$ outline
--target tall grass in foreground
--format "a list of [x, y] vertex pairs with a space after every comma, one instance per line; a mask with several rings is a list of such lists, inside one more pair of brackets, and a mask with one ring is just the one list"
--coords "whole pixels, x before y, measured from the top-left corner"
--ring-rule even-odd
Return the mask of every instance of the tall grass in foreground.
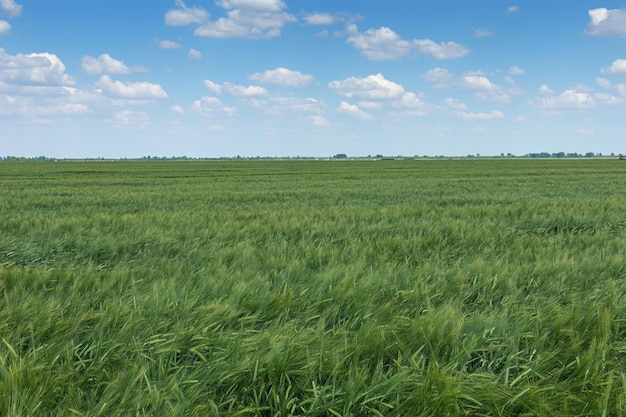
[[449, 161], [0, 163], [0, 416], [128, 416], [524, 416], [622, 416], [626, 407], [626, 165], [618, 161], [453, 160]]

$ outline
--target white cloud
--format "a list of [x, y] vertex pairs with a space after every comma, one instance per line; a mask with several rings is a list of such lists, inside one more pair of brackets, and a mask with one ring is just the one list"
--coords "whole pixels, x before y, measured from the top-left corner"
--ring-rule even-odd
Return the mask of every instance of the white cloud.
[[510, 13], [515, 13], [520, 11], [520, 8], [517, 6], [511, 6], [507, 8], [507, 12]]
[[527, 121], [527, 119], [526, 117], [522, 115], [518, 115], [512, 120], [516, 123], [523, 123]]
[[626, 37], [626, 9], [614, 9], [598, 8], [587, 11], [591, 20], [587, 26], [586, 33], [598, 36], [609, 36]]
[[618, 59], [614, 61], [610, 67], [606, 67], [601, 69], [601, 72], [605, 74], [626, 74], [626, 59]]
[[210, 91], [215, 94], [221, 94], [222, 90], [222, 88], [220, 85], [213, 82], [209, 80], [204, 80], [204, 82], [203, 82], [206, 88]]
[[555, 92], [551, 88], [544, 84], [538, 88], [538, 92], [541, 94], [546, 95], [552, 94]]
[[314, 80], [313, 76], [305, 74], [282, 67], [279, 68], [268, 70], [262, 73], [255, 73], [249, 76], [250, 80], [262, 83], [269, 83], [286, 87], [303, 87], [309, 85]]
[[220, 0], [215, 2], [219, 6], [226, 9], [248, 9], [260, 11], [271, 12], [276, 12], [280, 11], [286, 7], [286, 6], [283, 0]]
[[339, 19], [335, 15], [328, 13], [310, 13], [312, 14], [307, 14], [303, 17], [304, 21], [310, 25], [330, 25], [337, 22]]
[[18, 4], [13, 0], [0, 0], [0, 10], [6, 15], [10, 18], [16, 17], [20, 15], [22, 10], [22, 6]]
[[525, 73], [525, 70], [522, 69], [516, 66], [512, 66], [511, 68], [510, 66], [508, 73], [513, 76], [526, 74]]
[[203, 8], [196, 7], [188, 8], [182, 0], [176, 0], [176, 3], [179, 8], [168, 11], [165, 16], [165, 24], [168, 26], [183, 26], [193, 24], [201, 24], [209, 20], [210, 14]]
[[329, 121], [323, 116], [319, 115], [312, 115], [307, 117], [308, 120], [314, 125], [318, 127], [330, 127], [331, 125]]
[[269, 114], [276, 115], [284, 114], [290, 112], [294, 112], [308, 114], [319, 114], [323, 113], [327, 106], [322, 102], [314, 98], [300, 98], [292, 96], [279, 96], [273, 96], [263, 99], [252, 99], [248, 100], [249, 104], [264, 111]]
[[163, 40], [158, 43], [158, 47], [162, 49], [175, 49], [181, 47], [181, 45], [180, 44], [170, 40]]
[[509, 100], [509, 95], [505, 92], [504, 88], [491, 82], [487, 77], [478, 73], [470, 73], [460, 77], [458, 81], [461, 87], [468, 90], [475, 91], [478, 98], [484, 99], [489, 98], [495, 101], [505, 102]]
[[74, 101], [71, 91], [76, 90], [68, 87], [52, 87], [36, 95], [11, 94], [0, 94], [0, 115], [7, 115], [27, 118], [32, 121], [35, 118], [40, 118], [40, 122], [48, 118], [59, 115], [68, 116], [78, 116], [87, 113], [90, 109], [88, 105]]
[[434, 58], [441, 59], [449, 59], [462, 57], [468, 54], [469, 50], [463, 45], [453, 42], [445, 42], [437, 43], [429, 39], [421, 40], [416, 39], [412, 42], [418, 51], [419, 53], [433, 56]]
[[201, 52], [193, 48], [189, 50], [188, 55], [188, 59], [191, 60], [198, 60], [202, 58], [202, 54]]
[[457, 99], [451, 98], [446, 98], [444, 102], [450, 108], [454, 110], [463, 110], [467, 109], [467, 107], [464, 103]]
[[374, 118], [372, 115], [362, 110], [356, 105], [352, 104], [342, 101], [339, 106], [337, 110], [341, 113], [346, 114], [352, 117], [360, 119], [367, 120]]
[[140, 99], [138, 100], [161, 98], [165, 98], [169, 97], [159, 84], [155, 84], [147, 82], [138, 82], [132, 83], [130, 82], [112, 81], [108, 75], [102, 75], [96, 85], [102, 89], [102, 93], [110, 97], [128, 99]]
[[494, 110], [490, 113], [476, 113], [460, 112], [462, 111], [456, 112], [456, 115], [461, 118], [471, 120], [483, 120], [504, 119], [504, 112]]
[[125, 128], [137, 131], [141, 131], [150, 123], [150, 119], [147, 113], [143, 112], [135, 112], [127, 110], [123, 110], [115, 113], [110, 119], [107, 119], [104, 121], [117, 128]]
[[184, 115], [185, 113], [184, 109], [179, 105], [175, 105], [171, 107], [170, 108], [170, 112], [172, 112], [174, 114], [180, 115]]
[[558, 96], [552, 96], [541, 99], [541, 108], [549, 110], [574, 109], [580, 109], [589, 108], [595, 106], [595, 102], [592, 96], [587, 93], [580, 93], [572, 89], [568, 89]]
[[411, 45], [408, 41], [401, 39], [399, 35], [392, 30], [386, 27], [382, 27], [378, 29], [368, 29], [365, 33], [358, 32], [356, 24], [350, 24], [348, 30], [350, 34], [346, 41], [360, 51], [362, 55], [371, 60], [381, 60], [396, 59], [408, 55], [411, 51]]
[[364, 32], [359, 32], [356, 24], [349, 24], [347, 30], [349, 35], [346, 41], [360, 51], [362, 55], [371, 60], [386, 60], [397, 59], [413, 53], [429, 55], [439, 59], [445, 59], [461, 57], [467, 55], [469, 52], [467, 48], [454, 42], [447, 42], [437, 43], [429, 39], [415, 39], [410, 42], [401, 38], [398, 34], [389, 28], [383, 27], [376, 29], [369, 29]]
[[452, 73], [451, 75], [447, 69], [437, 67], [427, 71], [424, 77], [427, 81], [433, 83], [433, 88], [445, 88], [449, 85], [447, 83], [453, 78]]
[[76, 83], [69, 75], [65, 74], [65, 65], [55, 54], [45, 53], [18, 54], [14, 56], [7, 54], [4, 49], [0, 48], [0, 83], [23, 85], [72, 85]]
[[214, 38], [238, 38], [257, 39], [279, 37], [285, 24], [297, 21], [294, 16], [283, 11], [287, 6], [282, 0], [222, 0], [215, 3], [220, 7], [227, 10], [226, 17], [222, 17], [215, 20], [210, 20], [197, 27], [194, 32], [195, 36]]
[[595, 94], [594, 95], [594, 99], [599, 102], [605, 104], [612, 105], [616, 105], [624, 103], [624, 99], [619, 97], [617, 97], [611, 94], [603, 93], [597, 93]]
[[232, 84], [227, 82], [221, 85], [209, 80], [205, 80], [204, 83], [205, 87], [210, 91], [215, 94], [219, 94], [223, 93], [238, 97], [250, 97], [265, 96], [269, 93], [265, 88], [258, 86], [254, 86], [252, 85], [248, 86], [238, 85]]
[[11, 28], [11, 25], [7, 22], [3, 20], [0, 20], [0, 36], [6, 35], [10, 32]]
[[496, 85], [491, 82], [486, 76], [470, 74], [468, 75], [462, 76], [459, 80], [461, 86], [468, 89], [473, 90], [488, 91], [492, 91], [496, 89]]
[[425, 111], [435, 109], [437, 106], [423, 102], [414, 92], [408, 92], [403, 94], [401, 98], [393, 102], [392, 105], [397, 108], [400, 108], [416, 110], [420, 110], [422, 115]]
[[473, 36], [477, 38], [482, 38], [491, 36], [494, 34], [490, 31], [485, 29], [477, 29], [473, 31]]
[[193, 102], [192, 109], [195, 112], [205, 117], [225, 115], [231, 117], [236, 113], [236, 108], [234, 107], [225, 106], [218, 98], [214, 97], [205, 96], [200, 99]]
[[258, 86], [254, 86], [252, 85], [248, 86], [238, 85], [232, 84], [227, 82], [222, 85], [222, 91], [227, 94], [238, 97], [247, 97], [265, 96], [269, 93], [265, 88]]
[[131, 69], [122, 62], [113, 58], [108, 54], [102, 54], [97, 58], [90, 56], [84, 56], [82, 59], [82, 71], [90, 75], [99, 74], [127, 74], [131, 72]]
[[401, 97], [405, 92], [404, 87], [398, 84], [388, 80], [380, 73], [363, 78], [351, 77], [341, 81], [333, 81], [329, 84], [329, 88], [336, 91], [341, 95], [350, 98], [355, 97], [367, 99], [391, 99]]
[[380, 102], [364, 100], [365, 101], [362, 101], [358, 102], [358, 106], [361, 108], [372, 110], [378, 109], [382, 108], [382, 103]]
[[596, 79], [596, 83], [602, 88], [606, 89], [610, 89], [612, 88], [612, 84], [608, 79], [599, 77], [597, 78]]

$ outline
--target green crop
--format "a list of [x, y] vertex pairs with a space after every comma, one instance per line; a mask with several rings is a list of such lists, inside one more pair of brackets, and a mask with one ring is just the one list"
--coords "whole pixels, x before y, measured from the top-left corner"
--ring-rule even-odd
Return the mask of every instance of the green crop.
[[626, 416], [626, 163], [609, 159], [563, 160], [469, 159], [461, 160], [349, 161], [216, 161], [2, 162], [0, 170], [0, 416]]

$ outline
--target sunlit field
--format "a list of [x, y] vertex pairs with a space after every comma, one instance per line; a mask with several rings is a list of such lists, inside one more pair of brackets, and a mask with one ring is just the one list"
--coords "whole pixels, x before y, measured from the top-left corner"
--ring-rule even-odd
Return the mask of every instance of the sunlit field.
[[214, 161], [0, 162], [0, 416], [626, 416], [626, 161], [592, 158], [572, 160], [494, 159], [376, 161]]

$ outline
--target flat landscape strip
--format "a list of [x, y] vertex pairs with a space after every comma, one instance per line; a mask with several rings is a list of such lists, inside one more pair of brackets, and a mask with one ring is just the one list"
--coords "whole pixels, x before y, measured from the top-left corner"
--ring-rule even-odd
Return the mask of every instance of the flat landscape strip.
[[506, 158], [490, 159], [377, 161], [158, 161], [0, 162], [0, 416], [210, 415], [292, 416], [566, 416], [621, 416], [626, 412], [626, 163], [610, 159], [543, 160]]

